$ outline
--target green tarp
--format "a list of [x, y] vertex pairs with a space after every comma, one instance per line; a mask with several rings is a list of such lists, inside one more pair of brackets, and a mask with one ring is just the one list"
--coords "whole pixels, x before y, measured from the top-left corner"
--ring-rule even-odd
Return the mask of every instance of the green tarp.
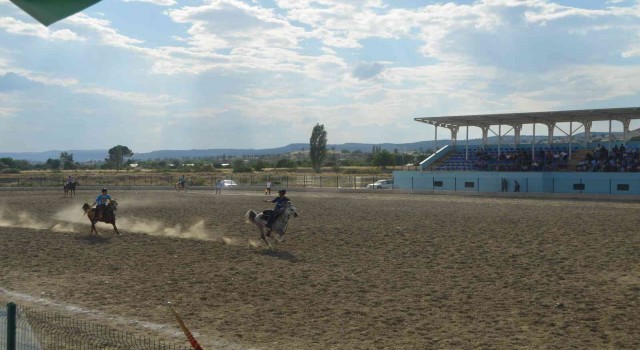
[[83, 10], [100, 1], [101, 0], [9, 0], [41, 23], [46, 26], [72, 15]]

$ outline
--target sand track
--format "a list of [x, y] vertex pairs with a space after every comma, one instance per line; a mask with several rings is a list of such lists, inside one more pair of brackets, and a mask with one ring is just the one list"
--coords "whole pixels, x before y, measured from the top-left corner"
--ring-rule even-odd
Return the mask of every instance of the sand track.
[[475, 348], [640, 348], [640, 316], [635, 311], [640, 300], [639, 204], [557, 200], [540, 200], [382, 194], [336, 194], [290, 193], [302, 216], [292, 221], [287, 243], [269, 251], [257, 242], [257, 230], [242, 217], [248, 209], [263, 210], [270, 206], [260, 192], [192, 193], [126, 191], [111, 193], [119, 201], [118, 225], [123, 235], [113, 235], [110, 225], [98, 224], [99, 237], [88, 235], [89, 225], [79, 207], [93, 200], [95, 193], [79, 191], [77, 198], [44, 202], [42, 198], [58, 197], [59, 193], [8, 192], [0, 196], [0, 240], [3, 246], [0, 267], [0, 288], [143, 322], [172, 325], [163, 303], [171, 299], [203, 344], [220, 348], [220, 341], [247, 348], [266, 349], [376, 349]]

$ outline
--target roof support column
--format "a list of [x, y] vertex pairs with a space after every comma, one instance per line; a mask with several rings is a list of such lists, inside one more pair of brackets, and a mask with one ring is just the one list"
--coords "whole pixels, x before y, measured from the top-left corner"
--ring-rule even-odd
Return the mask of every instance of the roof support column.
[[572, 125], [573, 121], [570, 121], [569, 128], [569, 142], [568, 157], [570, 161], [572, 158], [572, 147], [573, 135], [574, 129], [573, 131]]
[[608, 148], [608, 152], [611, 153], [612, 149], [612, 119], [609, 119], [609, 137]]
[[582, 123], [585, 129], [585, 133], [584, 146], [585, 149], [588, 148], [588, 145], [591, 141], [591, 130], [592, 122], [590, 121], [583, 121]]
[[533, 134], [532, 139], [531, 156], [532, 162], [535, 162], [535, 135], [536, 137], [535, 128], [536, 124], [534, 120], [533, 125]]
[[500, 157], [501, 151], [501, 141], [502, 137], [501, 128], [501, 124], [499, 124], [498, 127], [498, 158]]
[[[466, 128], [466, 132], [465, 149], [465, 160], [468, 161], [469, 141], [469, 125], [467, 124]], [[466, 166], [465, 164], [465, 168], [466, 170]]]
[[452, 145], [457, 145], [457, 135], [459, 130], [459, 126], [451, 125], [447, 128], [449, 128], [451, 132], [451, 135]]
[[514, 148], [517, 149], [520, 143], [520, 137], [522, 126], [522, 124], [514, 124], [512, 126], [514, 130]]
[[490, 126], [481, 126], [482, 134], [482, 140], [483, 148], [485, 148], [485, 150], [488, 143], [488, 133]]
[[549, 147], [553, 144], [554, 132], [556, 125], [556, 123], [554, 122], [546, 122], [545, 125], [547, 126], [548, 130], [548, 143]]
[[619, 121], [621, 121], [623, 125], [623, 142], [626, 147], [627, 141], [628, 143], [629, 129], [631, 120], [630, 118], [626, 118]]
[[438, 126], [436, 123], [435, 128], [435, 138], [434, 153], [438, 151]]

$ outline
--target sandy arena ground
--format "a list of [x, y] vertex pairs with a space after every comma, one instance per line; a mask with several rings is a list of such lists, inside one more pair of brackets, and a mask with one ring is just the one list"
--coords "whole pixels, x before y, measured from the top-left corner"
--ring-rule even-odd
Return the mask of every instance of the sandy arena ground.
[[165, 332], [181, 338], [180, 329], [168, 313], [164, 303], [171, 300], [205, 349], [469, 349], [474, 348], [639, 349], [640, 341], [640, 203], [397, 194], [392, 192], [351, 194], [289, 192], [302, 215], [291, 222], [286, 242], [269, 251], [258, 239], [257, 229], [243, 220], [247, 210], [271, 208], [261, 192], [227, 191], [217, 196], [211, 192], [131, 191], [111, 191], [119, 203], [118, 226], [123, 235], [115, 236], [110, 225], [98, 224], [99, 236], [89, 236], [89, 223], [80, 208], [85, 201], [91, 203], [98, 193], [80, 190], [74, 199], [63, 198], [62, 191], [0, 191], [0, 298], [93, 318], [139, 332]]

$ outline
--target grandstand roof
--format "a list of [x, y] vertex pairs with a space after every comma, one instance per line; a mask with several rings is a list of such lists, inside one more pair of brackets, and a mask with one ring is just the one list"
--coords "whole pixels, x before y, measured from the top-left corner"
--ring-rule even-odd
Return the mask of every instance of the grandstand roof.
[[433, 125], [445, 127], [458, 126], [474, 126], [479, 127], [495, 125], [512, 125], [521, 124], [544, 123], [579, 122], [631, 119], [640, 119], [640, 107], [631, 107], [627, 108], [590, 109], [582, 110], [574, 110], [539, 112], [511, 113], [495, 114], [452, 116], [429, 117], [413, 118], [417, 121]]

